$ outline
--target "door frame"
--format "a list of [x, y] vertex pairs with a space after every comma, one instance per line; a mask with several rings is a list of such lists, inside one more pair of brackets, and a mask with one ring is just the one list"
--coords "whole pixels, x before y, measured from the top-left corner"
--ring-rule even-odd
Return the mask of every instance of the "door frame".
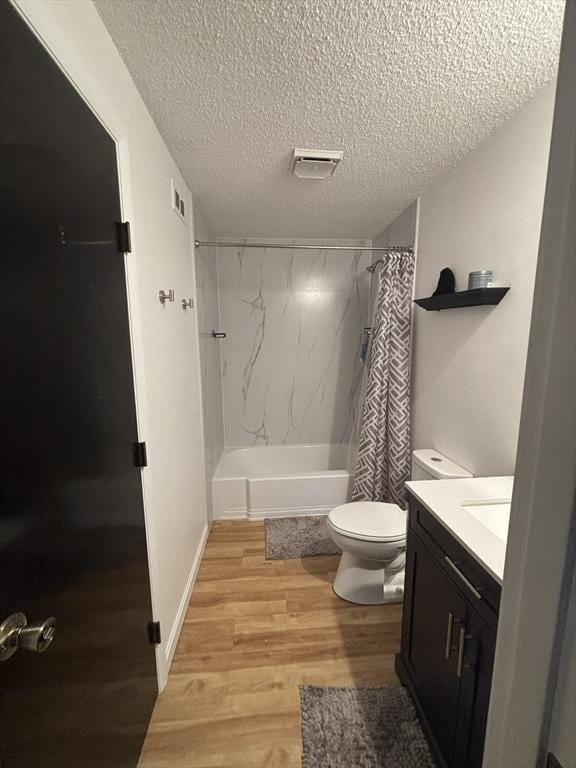
[[[48, 14], [43, 13], [42, 27], [30, 19], [18, 0], [9, 0], [24, 22], [34, 34], [63, 74], [115, 143], [120, 203], [122, 220], [131, 222], [135, 219], [131, 184], [129, 143], [121, 124], [114, 119], [112, 109], [106, 110], [110, 117], [105, 120], [96, 105], [102, 101], [98, 87], [81, 88], [70, 73], [73, 67], [68, 67], [66, 62], [56, 54], [49, 42], [50, 33], [57, 34], [57, 29]], [[137, 430], [137, 440], [145, 441], [149, 428], [144, 360], [143, 334], [138, 287], [138, 235], [136, 228], [131, 227], [131, 252], [124, 254], [132, 371], [133, 377]], [[158, 602], [155, 586], [158, 581], [158, 559], [151, 533], [153, 529], [151, 508], [153, 501], [152, 470], [149, 466], [140, 470], [141, 477], [152, 609], [152, 620], [157, 621], [159, 617]], [[167, 670], [163, 671], [165, 666], [163, 645], [155, 644], [156, 669], [159, 693], [166, 684]]]
[[574, 223], [576, 160], [576, 113], [574, 106], [576, 59], [576, 3], [567, 1], [566, 6], [547, 181], [542, 224], [519, 438], [516, 478], [513, 496], [484, 763], [484, 768], [539, 768], [545, 765], [551, 720], [576, 551], [576, 355], [573, 332], [576, 327], [576, 228]]

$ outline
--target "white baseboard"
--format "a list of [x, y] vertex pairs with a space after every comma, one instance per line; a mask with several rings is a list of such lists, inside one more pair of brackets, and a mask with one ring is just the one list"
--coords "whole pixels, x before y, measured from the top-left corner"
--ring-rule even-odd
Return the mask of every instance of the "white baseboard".
[[203, 531], [199, 545], [196, 552], [179, 606], [177, 614], [168, 639], [165, 646], [164, 657], [164, 673], [161, 688], [165, 686], [174, 654], [188, 607], [198, 571], [204, 551], [210, 527], [207, 522]]

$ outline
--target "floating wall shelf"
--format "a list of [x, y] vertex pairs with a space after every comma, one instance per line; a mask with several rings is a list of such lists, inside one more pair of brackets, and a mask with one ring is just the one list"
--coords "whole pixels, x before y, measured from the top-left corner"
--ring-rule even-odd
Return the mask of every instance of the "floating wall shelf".
[[414, 300], [416, 304], [428, 311], [438, 311], [453, 308], [459, 308], [476, 306], [497, 305], [508, 291], [510, 287], [495, 287], [491, 288], [483, 288], [439, 295]]

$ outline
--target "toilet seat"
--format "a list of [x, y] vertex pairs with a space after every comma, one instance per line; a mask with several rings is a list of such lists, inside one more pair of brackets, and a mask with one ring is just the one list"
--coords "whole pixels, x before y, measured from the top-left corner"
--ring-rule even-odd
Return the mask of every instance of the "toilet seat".
[[338, 532], [347, 537], [362, 540], [376, 542], [398, 542], [406, 539], [407, 513], [395, 504], [379, 502], [364, 501], [348, 503], [335, 508], [328, 515], [329, 524]]

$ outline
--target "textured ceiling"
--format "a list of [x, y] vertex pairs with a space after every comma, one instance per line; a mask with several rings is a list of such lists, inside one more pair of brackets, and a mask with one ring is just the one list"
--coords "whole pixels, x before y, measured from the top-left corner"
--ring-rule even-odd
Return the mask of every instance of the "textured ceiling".
[[[420, 192], [450, 168], [555, 75], [564, 0], [95, 0], [96, 6], [127, 65], [147, 105], [215, 234], [290, 237], [373, 237]], [[294, 147], [344, 150], [344, 159], [331, 181], [301, 181], [289, 174], [289, 156]]]

